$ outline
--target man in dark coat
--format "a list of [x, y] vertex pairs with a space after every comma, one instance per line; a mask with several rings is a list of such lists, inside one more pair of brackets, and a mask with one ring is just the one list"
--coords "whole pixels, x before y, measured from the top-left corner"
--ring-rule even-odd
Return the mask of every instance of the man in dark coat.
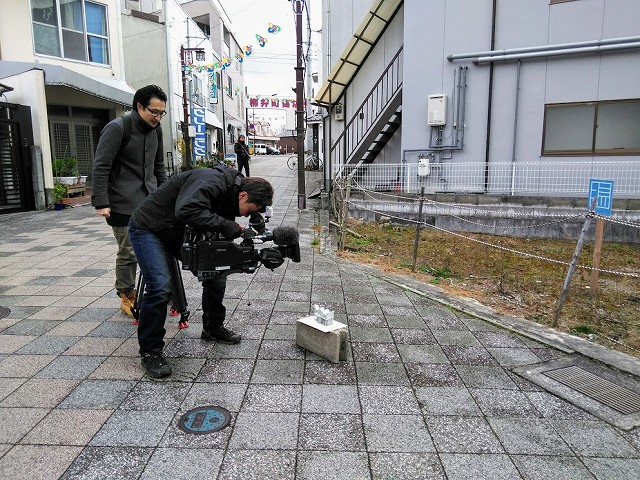
[[237, 157], [238, 171], [242, 173], [244, 168], [246, 178], [250, 176], [249, 169], [249, 165], [250, 157], [249, 153], [248, 148], [245, 142], [245, 135], [240, 135], [237, 142], [234, 145], [234, 151]]
[[[227, 241], [242, 236], [243, 229], [234, 221], [237, 216], [247, 216], [262, 211], [272, 204], [273, 189], [270, 183], [264, 179], [256, 177], [243, 177], [237, 170], [222, 166], [217, 166], [212, 169], [194, 169], [174, 175], [164, 184], [146, 198], [134, 212], [129, 223], [129, 236], [146, 283], [145, 292], [141, 303], [138, 336], [142, 365], [150, 376], [159, 377], [170, 375], [171, 369], [163, 356], [166, 310], [172, 291], [169, 261], [171, 255], [179, 258], [180, 251], [186, 226], [222, 234]], [[226, 312], [223, 302], [226, 285], [226, 276], [203, 280], [202, 307], [203, 330], [200, 338], [232, 344], [239, 343], [242, 337], [223, 326]]]
[[164, 164], [160, 120], [166, 113], [167, 95], [157, 85], [148, 85], [135, 92], [130, 118], [120, 117], [108, 123], [101, 132], [92, 169], [92, 202], [97, 214], [103, 217], [112, 228], [118, 247], [116, 259], [116, 274], [115, 287], [117, 295], [121, 298], [120, 311], [133, 318], [131, 310], [136, 298], [135, 288], [137, 264], [135, 255], [129, 240], [127, 227], [130, 216], [143, 199], [165, 181], [167, 177]]

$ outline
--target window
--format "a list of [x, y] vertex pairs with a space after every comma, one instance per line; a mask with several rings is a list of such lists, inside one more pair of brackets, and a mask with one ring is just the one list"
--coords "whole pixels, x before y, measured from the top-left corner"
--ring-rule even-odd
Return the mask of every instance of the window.
[[110, 64], [107, 25], [107, 13], [106, 6], [86, 0], [31, 0], [32, 21], [35, 53], [106, 65]]
[[234, 95], [233, 85], [233, 82], [231, 77], [228, 77], [228, 89], [227, 93], [232, 99]]
[[640, 99], [592, 102], [575, 104], [554, 104], [545, 106], [545, 117], [543, 147], [542, 154], [547, 155], [617, 155], [640, 154], [640, 135], [636, 132], [640, 131]]

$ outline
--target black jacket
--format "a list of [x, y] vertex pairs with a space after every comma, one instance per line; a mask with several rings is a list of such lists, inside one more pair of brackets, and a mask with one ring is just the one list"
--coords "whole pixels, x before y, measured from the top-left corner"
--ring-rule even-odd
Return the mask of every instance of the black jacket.
[[175, 175], [151, 194], [136, 208], [131, 217], [131, 221], [139, 228], [151, 231], [163, 241], [172, 253], [179, 251], [183, 238], [186, 225], [197, 227], [214, 232], [219, 230], [224, 220], [234, 220], [239, 214], [238, 197], [242, 176], [237, 170], [222, 166], [217, 166], [212, 169], [193, 169]]
[[249, 160], [250, 156], [246, 144], [242, 143], [239, 141], [234, 144], [234, 152], [236, 153], [238, 160]]

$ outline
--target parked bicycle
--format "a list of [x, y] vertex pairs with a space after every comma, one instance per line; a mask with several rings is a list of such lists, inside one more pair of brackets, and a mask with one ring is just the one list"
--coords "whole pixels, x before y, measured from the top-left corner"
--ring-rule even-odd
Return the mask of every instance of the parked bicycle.
[[[304, 160], [304, 166], [305, 170], [319, 170], [323, 168], [323, 164], [320, 158], [316, 155], [312, 153], [306, 156]], [[289, 157], [287, 161], [287, 165], [291, 170], [295, 170], [297, 168], [298, 158], [297, 153]]]

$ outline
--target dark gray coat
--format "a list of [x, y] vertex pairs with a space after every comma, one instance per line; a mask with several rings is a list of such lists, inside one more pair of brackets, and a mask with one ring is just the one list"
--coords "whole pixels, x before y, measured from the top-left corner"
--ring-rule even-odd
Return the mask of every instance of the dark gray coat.
[[136, 111], [130, 113], [132, 120], [132, 129], [130, 138], [123, 150], [119, 152], [124, 130], [124, 120], [120, 117], [108, 123], [101, 133], [92, 169], [92, 205], [96, 208], [110, 207], [112, 213], [129, 216], [148, 194], [156, 190], [159, 185], [165, 182], [167, 177], [164, 162], [162, 145], [158, 144], [158, 133], [139, 116]]

